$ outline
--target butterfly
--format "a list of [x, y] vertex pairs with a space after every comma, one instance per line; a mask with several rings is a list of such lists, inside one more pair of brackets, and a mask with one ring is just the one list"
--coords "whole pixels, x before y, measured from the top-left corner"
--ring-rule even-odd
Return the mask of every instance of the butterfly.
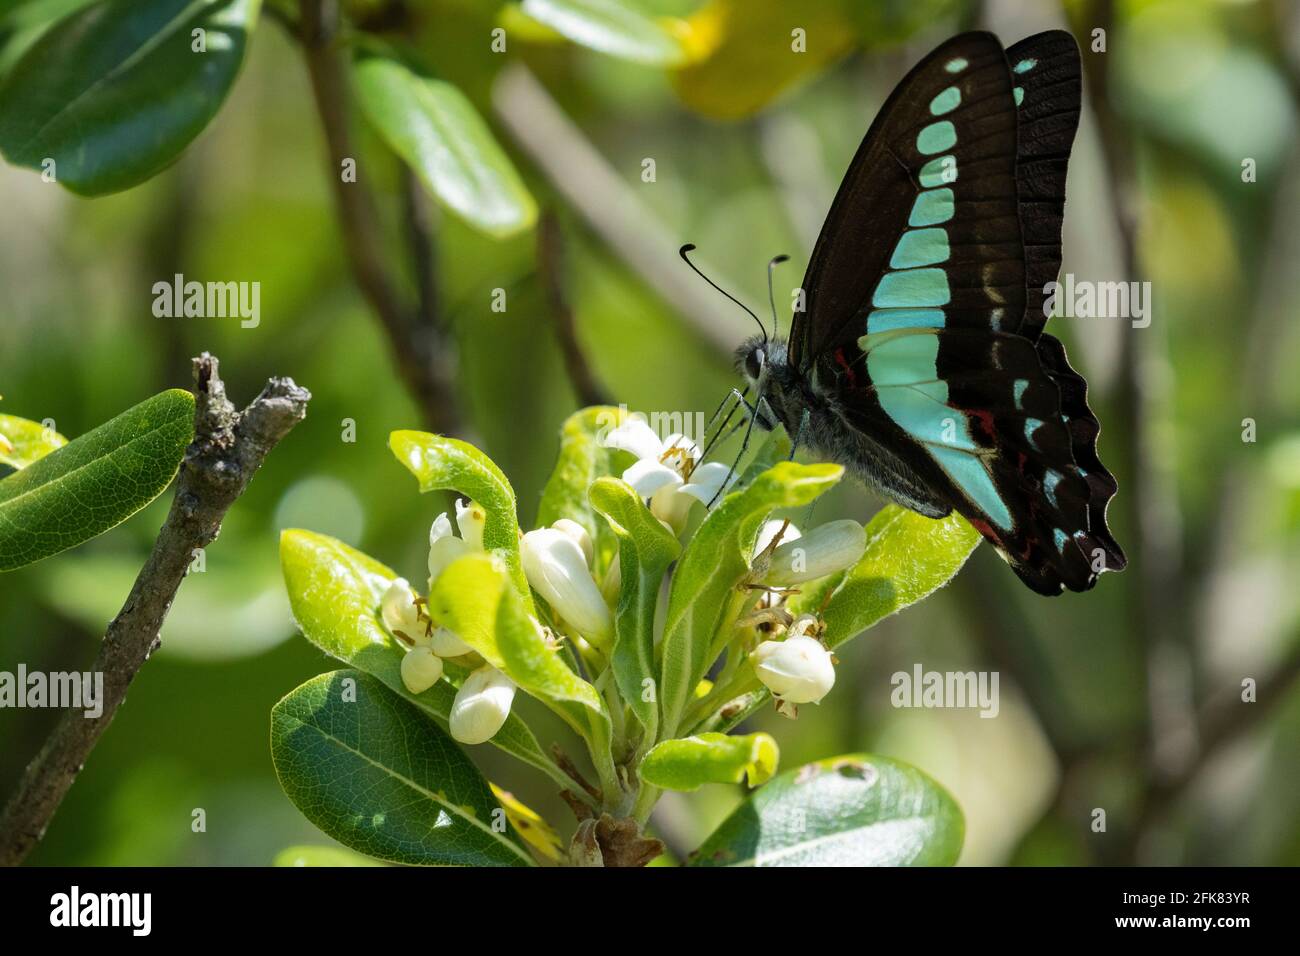
[[788, 340], [758, 336], [737, 350], [737, 367], [757, 392], [752, 419], [769, 428], [779, 422], [799, 443], [844, 466], [887, 498], [934, 519], [958, 511], [995, 547], [1025, 584], [1044, 596], [1090, 589], [1103, 571], [1123, 570], [1127, 559], [1106, 525], [1106, 508], [1118, 485], [1097, 455], [1098, 420], [1087, 405], [1087, 383], [1068, 363], [1062, 342], [1045, 332], [1044, 287], [1059, 274], [1067, 163], [1080, 112], [1081, 72], [1077, 45], [1069, 33], [1050, 30], [1005, 48], [991, 32], [964, 33], [942, 44], [908, 73], [885, 102], [850, 165], [814, 247]]

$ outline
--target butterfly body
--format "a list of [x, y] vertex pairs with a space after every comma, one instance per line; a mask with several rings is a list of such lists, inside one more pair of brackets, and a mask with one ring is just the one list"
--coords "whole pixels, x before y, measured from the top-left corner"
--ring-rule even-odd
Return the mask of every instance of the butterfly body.
[[847, 468], [879, 493], [931, 518], [958, 511], [991, 542], [1030, 588], [1047, 595], [1091, 588], [1102, 571], [1123, 569], [1125, 556], [1105, 525], [1105, 508], [1117, 485], [1096, 454], [1097, 420], [1087, 406], [1085, 381], [1069, 367], [1061, 342], [1044, 333], [1044, 288], [1059, 272], [1065, 171], [1079, 113], [1080, 73], [1077, 47], [1069, 34], [1053, 30], [1004, 49], [992, 33], [965, 33], [940, 46], [905, 77], [874, 120], [829, 212], [802, 284], [807, 308], [795, 314], [789, 340], [755, 338], [737, 352], [738, 367], [760, 394], [756, 421], [767, 428], [779, 421], [800, 443]]

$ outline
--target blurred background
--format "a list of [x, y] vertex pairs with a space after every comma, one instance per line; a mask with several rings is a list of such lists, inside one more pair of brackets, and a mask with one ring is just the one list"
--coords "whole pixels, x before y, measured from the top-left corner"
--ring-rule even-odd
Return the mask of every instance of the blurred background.
[[[95, 201], [77, 198], [27, 170], [0, 167], [0, 408], [78, 435], [167, 386], [190, 387], [189, 358], [207, 348], [219, 356], [232, 399], [248, 402], [269, 375], [290, 375], [315, 394], [307, 420], [274, 452], [207, 552], [207, 571], [187, 578], [153, 657], [30, 861], [37, 864], [267, 864], [288, 844], [329, 842], [280, 793], [268, 753], [269, 708], [287, 691], [333, 664], [295, 633], [278, 569], [277, 530], [297, 526], [334, 535], [418, 579], [430, 522], [450, 501], [421, 495], [385, 447], [390, 429], [435, 428], [477, 440], [512, 479], [527, 528], [555, 454], [561, 420], [595, 394], [644, 412], [710, 413], [734, 381], [728, 348], [753, 330], [748, 318], [690, 274], [674, 251], [689, 240], [708, 274], [766, 316], [765, 262], [788, 252], [776, 283], [783, 326], [819, 226], [850, 157], [891, 87], [928, 50], [960, 29], [993, 29], [1007, 45], [1040, 29], [1072, 28], [1084, 53], [1085, 113], [1070, 167], [1063, 272], [1094, 281], [1150, 281], [1154, 305], [1149, 328], [1121, 319], [1054, 319], [1104, 428], [1098, 449], [1122, 486], [1109, 514], [1131, 565], [1087, 594], [1035, 597], [983, 546], [950, 587], [843, 648], [836, 691], [793, 723], [766, 711], [754, 723], [778, 737], [784, 767], [838, 753], [869, 750], [911, 761], [951, 789], [967, 815], [966, 864], [1294, 864], [1300, 861], [1300, 590], [1300, 351], [1296, 127], [1300, 80], [1300, 9], [1284, 0], [1136, 0], [1114, 4], [940, 0], [638, 0], [628, 8], [670, 21], [691, 65], [668, 67], [586, 48], [491, 0], [353, 0], [346, 12], [359, 27], [409, 49], [464, 92], [487, 120], [542, 209], [539, 227], [504, 240], [483, 235], [417, 193], [384, 143], [354, 115], [359, 167], [379, 210], [379, 237], [397, 288], [428, 306], [423, 316], [457, 407], [420, 400], [398, 368], [411, 349], [378, 320], [350, 273], [328, 179], [332, 174], [289, 4], [266, 8], [235, 89], [214, 123], [173, 167], [140, 187]], [[92, 544], [0, 578], [0, 671], [84, 669], [149, 550], [169, 495]], [[919, 663], [929, 670], [998, 670], [1002, 711], [892, 709], [890, 675]], [[151, 286], [180, 272], [188, 278], [261, 282], [261, 323], [154, 317]], [[737, 787], [666, 798], [654, 822], [674, 850], [692, 849], [743, 796]], [[0, 792], [7, 794], [57, 716], [52, 710], [0, 710]], [[483, 746], [472, 754], [495, 779], [566, 831], [573, 824], [549, 787]], [[817, 515], [867, 519], [880, 503], [846, 483]], [[0, 14], [0, 72], [32, 31]], [[423, 270], [414, 235], [430, 238], [435, 269]], [[534, 707], [542, 741], [564, 736]], [[506, 26], [507, 51], [489, 52], [491, 30]], [[792, 29], [807, 30], [807, 53], [790, 53]], [[206, 810], [207, 832], [191, 832], [192, 810]]]

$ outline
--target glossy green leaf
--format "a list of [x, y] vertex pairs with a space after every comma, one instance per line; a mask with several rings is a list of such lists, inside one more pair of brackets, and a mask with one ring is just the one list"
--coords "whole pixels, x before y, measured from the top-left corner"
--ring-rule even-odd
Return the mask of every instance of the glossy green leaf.
[[0, 463], [15, 469], [22, 469], [67, 444], [67, 439], [53, 429], [36, 422], [10, 415], [0, 414]]
[[550, 644], [490, 555], [472, 553], [453, 562], [441, 573], [429, 598], [430, 613], [527, 692], [550, 705], [588, 740], [608, 741], [609, 720], [603, 700], [593, 686], [573, 672], [563, 660], [556, 647]]
[[651, 513], [635, 490], [620, 479], [606, 476], [597, 479], [590, 487], [590, 503], [605, 519], [605, 523], [619, 541], [621, 585], [619, 602], [615, 610], [615, 641], [610, 662], [622, 697], [644, 728], [647, 739], [654, 740], [658, 725], [658, 683], [654, 657], [654, 622], [662, 581], [668, 567], [680, 556], [681, 546], [676, 537]]
[[608, 406], [593, 406], [582, 409], [568, 417], [561, 428], [559, 452], [555, 466], [543, 491], [536, 522], [538, 527], [548, 527], [561, 518], [568, 518], [583, 526], [592, 537], [596, 558], [594, 563], [597, 573], [603, 572], [618, 547], [617, 539], [606, 521], [600, 518], [588, 496], [588, 490], [597, 478], [613, 473], [613, 459], [620, 453], [601, 444], [602, 436], [622, 422], [622, 413], [619, 408]]
[[354, 83], [360, 108], [391, 148], [412, 168], [432, 194], [467, 223], [484, 232], [499, 237], [510, 236], [534, 225], [537, 214], [536, 203], [488, 126], [464, 94], [451, 83], [417, 74], [396, 60], [375, 56], [359, 60], [354, 68]]
[[752, 548], [762, 524], [774, 509], [806, 505], [833, 486], [842, 476], [843, 468], [830, 464], [802, 464], [786, 461], [766, 470], [744, 489], [728, 495], [705, 519], [687, 546], [675, 572], [669, 600], [663, 645], [660, 688], [663, 720], [660, 739], [673, 736], [695, 689], [730, 637], [730, 621], [738, 613], [747, 593], [738, 589], [749, 570]]
[[833, 648], [854, 637], [881, 620], [921, 600], [948, 583], [957, 573], [983, 538], [956, 512], [944, 519], [930, 519], [892, 503], [881, 509], [866, 526], [867, 544], [863, 556], [855, 566], [790, 599], [790, 611], [814, 613], [823, 604], [827, 588], [835, 590], [824, 611], [827, 644]]
[[639, 770], [641, 778], [647, 783], [663, 789], [690, 791], [708, 783], [739, 783], [745, 780], [751, 788], [771, 780], [777, 766], [779, 753], [776, 741], [764, 732], [742, 736], [731, 736], [720, 733], [704, 733], [697, 736], [661, 741], [644, 757]]
[[668, 67], [681, 63], [687, 54], [672, 28], [675, 22], [657, 21], [627, 0], [523, 0], [522, 10], [526, 15], [556, 31], [575, 43], [606, 54], [651, 66]]
[[963, 816], [954, 799], [937, 783], [918, 769], [888, 758], [859, 754], [826, 759], [783, 773], [755, 792], [732, 813], [690, 858], [691, 866], [941, 866], [954, 864], [960, 855], [964, 834]]
[[487, 511], [483, 539], [484, 548], [502, 561], [529, 610], [533, 610], [533, 602], [522, 567], [519, 549], [520, 536], [514, 491], [505, 476], [490, 458], [473, 446], [460, 440], [418, 431], [395, 431], [390, 434], [389, 446], [394, 455], [417, 479], [422, 493], [438, 490], [454, 491], [479, 503]]
[[[420, 694], [410, 694], [401, 678], [400, 667], [405, 651], [388, 636], [377, 613], [381, 597], [397, 574], [385, 565], [331, 537], [293, 528], [282, 532], [280, 546], [281, 563], [293, 615], [306, 637], [328, 655], [375, 677], [429, 715], [441, 728], [447, 728], [456, 690], [448, 680], [441, 680]], [[569, 787], [570, 782], [543, 751], [530, 729], [513, 712], [490, 743]]]
[[80, 544], [112, 528], [144, 507], [165, 489], [174, 476], [193, 433], [194, 399], [188, 391], [170, 390], [152, 397], [25, 468], [0, 480], [0, 571], [21, 567]]
[[277, 867], [376, 867], [385, 865], [380, 861], [341, 847], [306, 845], [299, 845], [285, 848], [276, 855], [272, 864]]
[[[52, 159], [55, 179], [74, 192], [92, 196], [123, 190], [149, 179], [170, 164], [216, 115], [238, 72], [260, 5], [259, 0], [104, 0], [73, 13], [42, 35], [0, 82], [0, 150], [11, 163], [43, 171]], [[195, 30], [201, 30], [206, 52], [193, 52]]]
[[533, 863], [529, 852], [505, 823], [505, 815], [481, 775], [450, 737], [414, 705], [391, 692], [380, 680], [355, 670], [341, 670], [314, 677], [287, 695], [272, 708], [271, 747], [275, 771], [288, 798], [322, 831], [352, 849], [383, 860], [414, 865], [520, 866]]

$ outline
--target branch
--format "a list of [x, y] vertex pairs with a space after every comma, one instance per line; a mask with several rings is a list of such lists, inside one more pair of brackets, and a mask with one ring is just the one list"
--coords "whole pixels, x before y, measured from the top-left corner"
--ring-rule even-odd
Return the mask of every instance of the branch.
[[[300, 0], [300, 37], [326, 142], [329, 161], [327, 177], [331, 183], [348, 260], [356, 282], [386, 332], [396, 366], [419, 407], [427, 426], [439, 433], [454, 434], [464, 432], [450, 368], [444, 359], [440, 329], [428, 321], [428, 302], [419, 310], [406, 307], [390, 274], [374, 200], [362, 181], [344, 182], [341, 172], [344, 161], [358, 156], [351, 139], [344, 60], [335, 42], [339, 21], [337, 0]], [[418, 259], [431, 249], [431, 241], [423, 247], [419, 243], [429, 238], [427, 219], [418, 235], [414, 252]], [[427, 258], [417, 267], [423, 297], [432, 274]]]
[[216, 358], [205, 352], [193, 361], [196, 398], [195, 435], [182, 462], [170, 511], [124, 605], [108, 627], [92, 670], [104, 676], [102, 715], [89, 719], [80, 712], [67, 710], [22, 777], [0, 818], [0, 865], [18, 865], [42, 837], [50, 821], [97, 742], [115, 716], [137, 671], [161, 644], [160, 630], [197, 549], [207, 546], [217, 537], [224, 515], [247, 486], [269, 452], [304, 417], [311, 394], [288, 379], [272, 378], [257, 398], [241, 413], [227, 400]]
[[606, 405], [611, 403], [608, 395], [597, 379], [577, 338], [574, 316], [563, 290], [563, 258], [562, 237], [558, 219], [548, 211], [543, 214], [538, 226], [537, 241], [537, 266], [556, 332], [566, 370], [575, 393], [582, 406]]

